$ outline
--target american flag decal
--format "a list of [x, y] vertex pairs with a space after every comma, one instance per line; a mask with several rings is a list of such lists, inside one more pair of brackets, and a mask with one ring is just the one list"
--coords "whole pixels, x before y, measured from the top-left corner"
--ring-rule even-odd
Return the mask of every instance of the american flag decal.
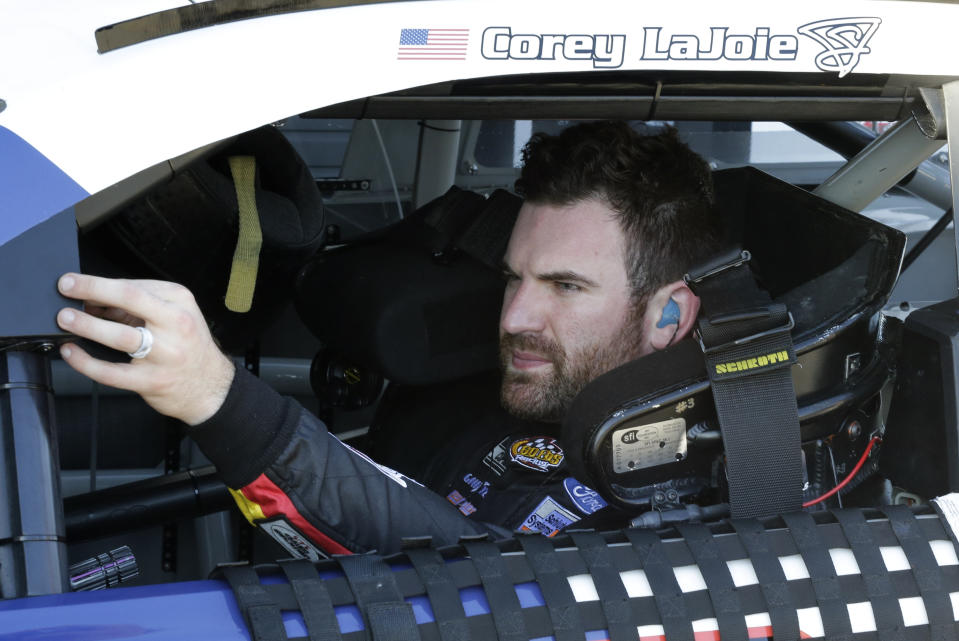
[[465, 60], [469, 34], [469, 29], [411, 29], [401, 29], [400, 39], [397, 56], [399, 60]]

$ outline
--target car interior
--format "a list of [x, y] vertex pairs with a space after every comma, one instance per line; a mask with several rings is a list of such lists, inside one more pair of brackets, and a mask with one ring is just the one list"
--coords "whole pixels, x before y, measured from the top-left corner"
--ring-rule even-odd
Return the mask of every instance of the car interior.
[[[788, 308], [798, 366], [793, 369], [803, 449], [804, 501], [819, 498], [844, 481], [843, 487], [816, 508], [918, 503], [947, 488], [931, 475], [917, 475], [918, 459], [942, 459], [934, 443], [944, 441], [953, 417], [925, 420], [921, 445], [910, 430], [924, 404], [917, 398], [891, 404], [898, 389], [940, 350], [927, 345], [924, 363], [903, 361], [901, 344], [919, 338], [904, 317], [955, 295], [955, 247], [950, 233], [940, 234], [950, 197], [928, 187], [912, 166], [892, 167], [898, 178], [873, 185], [863, 207], [845, 205], [852, 183], [841, 181], [825, 196], [820, 187], [871, 154], [880, 135], [864, 122], [894, 122], [882, 139], [910, 136], [931, 117], [916, 83], [907, 78], [864, 76], [856, 88], [806, 77], [784, 86], [765, 74], [745, 74], [721, 84], [681, 72], [663, 80], [598, 73], [587, 78], [554, 76], [532, 84], [522, 76], [455, 82], [309, 111], [232, 137], [140, 173], [76, 205], [81, 266], [93, 274], [171, 279], [190, 286], [222, 347], [236, 362], [320, 416], [334, 434], [380, 461], [415, 477], [446, 428], [402, 418], [425, 402], [447, 402], [454, 413], [473, 385], [496, 376], [497, 319], [502, 296], [501, 259], [522, 200], [512, 192], [523, 143], [533, 131], [555, 132], [583, 119], [623, 118], [640, 132], [672, 127], [712, 165], [729, 247], [748, 251], [750, 272], [770, 300]], [[136, 554], [140, 584], [206, 578], [219, 562], [266, 561], [287, 555], [273, 540], [245, 525], [221, 482], [180, 425], [153, 412], [136, 396], [91, 384], [54, 359], [53, 379], [64, 514], [71, 565], [126, 544]], [[584, 389], [563, 426], [571, 470], [642, 525], [661, 526], [701, 509], [714, 517], [727, 515], [724, 453], [701, 345], [694, 338], [608, 373]], [[264, 244], [249, 312], [236, 312], [223, 305], [237, 230], [228, 157], [254, 156]], [[688, 425], [674, 459], [627, 470], [616, 462], [611, 437], [640, 424], [669, 420], [680, 412]], [[949, 173], [934, 133], [923, 175]], [[942, 374], [931, 373], [923, 388], [949, 390]], [[908, 272], [900, 273], [905, 255], [918, 245], [921, 255]], [[917, 453], [909, 457], [891, 446], [897, 442]], [[877, 433], [885, 438], [870, 457]]]

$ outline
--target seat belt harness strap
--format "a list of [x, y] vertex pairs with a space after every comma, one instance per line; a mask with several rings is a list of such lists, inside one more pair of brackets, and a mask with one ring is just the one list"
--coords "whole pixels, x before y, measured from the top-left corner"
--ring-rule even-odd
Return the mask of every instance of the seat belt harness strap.
[[725, 448], [731, 511], [733, 518], [761, 517], [801, 510], [802, 499], [802, 464], [797, 404], [791, 371], [796, 359], [791, 337], [794, 320], [784, 305], [773, 302], [768, 293], [758, 286], [748, 264], [751, 257], [748, 251], [735, 249], [687, 273], [684, 280], [701, 301], [698, 337], [705, 359]]

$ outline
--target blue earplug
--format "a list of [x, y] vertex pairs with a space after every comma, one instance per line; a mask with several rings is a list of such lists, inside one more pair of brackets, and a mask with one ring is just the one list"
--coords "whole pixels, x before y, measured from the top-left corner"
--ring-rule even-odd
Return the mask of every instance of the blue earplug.
[[661, 318], [658, 322], [656, 328], [663, 328], [671, 324], [674, 324], [678, 326], [680, 318], [680, 310], [677, 303], [671, 298], [670, 298], [667, 304], [664, 306]]

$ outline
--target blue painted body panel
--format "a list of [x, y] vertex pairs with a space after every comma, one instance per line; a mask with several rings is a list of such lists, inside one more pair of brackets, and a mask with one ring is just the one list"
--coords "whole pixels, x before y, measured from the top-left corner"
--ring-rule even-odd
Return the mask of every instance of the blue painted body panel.
[[[0, 602], [0, 641], [248, 641], [250, 637], [230, 588], [224, 581], [208, 580], [34, 597]], [[487, 614], [491, 611], [484, 591], [478, 587], [462, 589], [460, 593], [466, 617]], [[343, 634], [362, 630], [364, 626], [361, 614], [355, 605], [335, 607], [338, 624]], [[545, 605], [539, 585], [532, 582], [515, 585], [521, 607], [533, 607]], [[300, 613], [284, 612], [283, 617], [288, 638], [306, 637], [307, 631]], [[417, 623], [427, 623], [435, 620], [427, 597], [413, 597], [407, 600], [412, 606]], [[584, 641], [595, 641], [608, 638], [606, 630], [588, 631]], [[263, 583], [282, 582], [280, 577], [264, 577]], [[339, 575], [332, 572], [325, 572], [320, 575], [326, 578]], [[532, 641], [547, 641], [551, 636]]]
[[200, 639], [211, 641], [247, 640], [249, 636], [234, 599], [227, 585], [219, 581], [190, 582], [34, 597], [0, 602], [0, 641], [98, 641]]
[[89, 195], [82, 187], [33, 147], [10, 130], [0, 126], [0, 246], [76, 203]]
[[[34, 597], [0, 602], [0, 641], [243, 641], [249, 641], [248, 632], [229, 586], [223, 581], [208, 580]], [[460, 593], [466, 616], [489, 614], [489, 604], [482, 588], [464, 588]], [[335, 607], [337, 618], [342, 634], [364, 629], [362, 618], [356, 605]], [[521, 607], [542, 606], [544, 602], [540, 588], [535, 582], [515, 585]], [[411, 603], [417, 623], [427, 623], [435, 620], [427, 597], [414, 597], [406, 600]], [[302, 617], [297, 613], [283, 612], [288, 638], [304, 637], [307, 633]], [[594, 631], [586, 634], [586, 641], [606, 638], [606, 631]], [[283, 581], [279, 578], [265, 577], [264, 583]]]

